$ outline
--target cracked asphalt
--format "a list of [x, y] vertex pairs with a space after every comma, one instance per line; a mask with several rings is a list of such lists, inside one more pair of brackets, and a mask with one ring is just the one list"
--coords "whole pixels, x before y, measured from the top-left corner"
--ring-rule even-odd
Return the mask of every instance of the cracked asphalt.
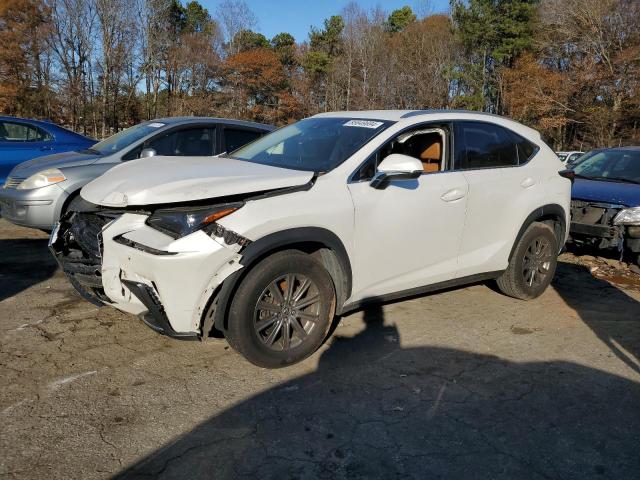
[[344, 317], [332, 337], [313, 357], [298, 365], [282, 370], [266, 370], [250, 365], [222, 341], [181, 342], [156, 335], [134, 317], [107, 308], [97, 309], [76, 296], [48, 253], [46, 234], [13, 226], [0, 219], [0, 476], [4, 478], [255, 478], [302, 479], [401, 478], [528, 479], [640, 478], [640, 283], [619, 285], [594, 276], [571, 255], [564, 255], [554, 284], [541, 298], [527, 303], [504, 297], [484, 283], [376, 307]]

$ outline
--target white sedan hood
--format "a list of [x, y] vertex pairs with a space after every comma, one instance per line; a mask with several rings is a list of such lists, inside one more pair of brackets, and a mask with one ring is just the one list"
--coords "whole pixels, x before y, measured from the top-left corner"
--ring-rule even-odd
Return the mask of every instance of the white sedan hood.
[[80, 195], [86, 200], [95, 204], [112, 207], [140, 206], [155, 204], [164, 204], [206, 199], [304, 185], [312, 179], [313, 172], [300, 171], [270, 166], [222, 157], [162, 157], [158, 156], [126, 162], [109, 170], [104, 174], [83, 187]]

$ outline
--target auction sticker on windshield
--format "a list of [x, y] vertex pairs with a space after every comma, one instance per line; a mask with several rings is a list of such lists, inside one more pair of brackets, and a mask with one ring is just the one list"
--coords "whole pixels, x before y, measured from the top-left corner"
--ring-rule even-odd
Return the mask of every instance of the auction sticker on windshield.
[[149, 124], [149, 127], [155, 128], [159, 128], [165, 126], [165, 124], [164, 123], [154, 122]]
[[365, 128], [376, 129], [385, 124], [382, 122], [362, 120], [351, 120], [347, 122], [342, 126], [351, 127], [358, 127]]

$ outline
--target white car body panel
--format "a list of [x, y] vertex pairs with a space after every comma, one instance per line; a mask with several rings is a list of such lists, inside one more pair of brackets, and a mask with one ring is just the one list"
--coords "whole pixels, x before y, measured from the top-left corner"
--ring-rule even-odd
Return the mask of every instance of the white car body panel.
[[[350, 258], [355, 254], [353, 242], [354, 209], [345, 180], [330, 174], [319, 176], [311, 190], [295, 192], [285, 195], [279, 195], [251, 201], [231, 215], [221, 219], [218, 223], [228, 229], [239, 233], [253, 241], [287, 229], [306, 227], [317, 227], [327, 229], [340, 238]], [[256, 218], [263, 219], [256, 223]]]
[[[352, 271], [352, 290], [344, 304], [356, 304], [360, 301], [481, 273], [504, 270], [508, 264], [509, 254], [523, 223], [532, 212], [544, 205], [557, 204], [565, 211], [567, 227], [570, 197], [570, 182], [556, 173], [563, 168], [556, 156], [542, 141], [536, 131], [508, 119], [469, 112], [433, 112], [374, 111], [370, 112], [336, 112], [318, 115], [324, 117], [388, 120], [396, 121], [333, 170], [316, 178], [313, 173], [279, 168], [226, 158], [154, 158], [152, 170], [141, 160], [116, 167], [83, 188], [81, 197], [92, 203], [109, 207], [138, 206], [179, 203], [307, 185], [308, 189], [299, 189], [279, 195], [266, 195], [248, 199], [242, 208], [217, 221], [219, 225], [255, 242], [271, 234], [304, 227], [318, 227], [333, 233], [343, 243]], [[231, 274], [242, 268], [242, 251], [239, 245], [228, 245], [221, 239], [199, 231], [177, 240], [146, 225], [146, 214], [125, 213], [105, 227], [102, 233], [104, 245], [102, 275], [105, 293], [117, 308], [135, 314], [144, 313], [144, 305], [120, 282], [127, 279], [143, 283], [153, 289], [161, 301], [172, 328], [177, 332], [198, 332], [205, 309], [213, 291]], [[406, 128], [458, 120], [474, 120], [502, 125], [539, 146], [540, 150], [526, 165], [482, 170], [449, 171], [422, 175], [416, 180], [394, 180], [386, 189], [373, 189], [367, 181], [351, 182], [351, 174], [377, 149]], [[118, 235], [135, 242], [173, 255], [157, 255], [114, 241]]]
[[216, 157], [162, 157], [158, 156], [119, 165], [109, 170], [107, 176], [100, 177], [86, 185], [81, 192], [82, 197], [93, 203], [113, 207], [174, 203], [212, 198], [306, 184], [313, 177], [313, 173], [280, 168], [226, 158]]
[[507, 267], [509, 253], [513, 245], [513, 241], [526, 217], [540, 205], [544, 205], [545, 189], [540, 178], [544, 170], [536, 167], [540, 159], [535, 157], [529, 164], [519, 167], [467, 171], [463, 172], [469, 184], [468, 210], [464, 229], [462, 247], [460, 251], [460, 269], [457, 277], [463, 277], [489, 271], [501, 271]]
[[[355, 206], [355, 220], [353, 268], [357, 273], [354, 278], [352, 302], [380, 296], [454, 278], [458, 267], [458, 254], [465, 222], [467, 183], [462, 172], [447, 172], [436, 174], [422, 175], [418, 180], [394, 180], [387, 188], [378, 190], [372, 189], [367, 182], [351, 183], [349, 187]], [[446, 202], [442, 197], [452, 191], [460, 191], [459, 197]]]

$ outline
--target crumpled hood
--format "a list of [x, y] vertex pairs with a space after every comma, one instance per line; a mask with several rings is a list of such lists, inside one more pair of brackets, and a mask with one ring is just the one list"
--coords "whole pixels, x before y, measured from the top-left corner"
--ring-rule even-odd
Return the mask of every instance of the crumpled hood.
[[82, 188], [81, 195], [85, 200], [95, 204], [112, 207], [139, 206], [185, 202], [304, 185], [312, 179], [313, 173], [269, 166], [234, 159], [219, 157], [162, 157], [158, 156], [126, 162], [111, 169]]
[[50, 168], [57, 168], [72, 167], [84, 165], [88, 165], [94, 163], [102, 158], [100, 155], [83, 153], [72, 151], [38, 157], [21, 163], [15, 167], [10, 176], [26, 177]]
[[576, 178], [572, 190], [572, 198], [574, 199], [615, 204], [625, 205], [631, 207], [640, 205], [640, 185], [636, 184]]

